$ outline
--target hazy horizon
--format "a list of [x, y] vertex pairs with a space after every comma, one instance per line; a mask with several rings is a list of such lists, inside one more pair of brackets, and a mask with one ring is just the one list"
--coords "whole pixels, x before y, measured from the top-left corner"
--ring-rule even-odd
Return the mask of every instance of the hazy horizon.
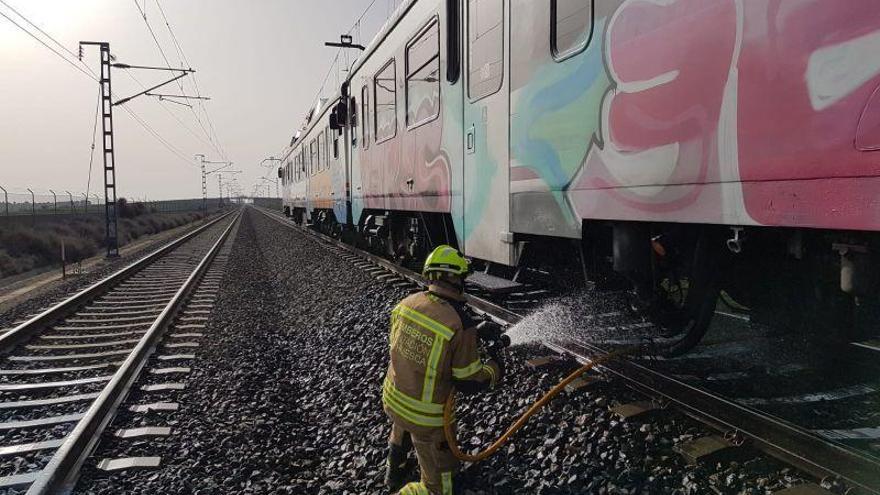
[[[265, 0], [255, 2], [155, 0], [2, 0], [0, 10], [69, 58], [73, 58], [10, 10], [10, 6], [75, 54], [80, 40], [109, 41], [117, 62], [135, 65], [165, 66], [164, 60], [138, 8], [145, 9], [149, 23], [172, 67], [181, 67], [181, 58], [160, 10], [160, 5], [188, 63], [196, 70], [195, 79], [201, 94], [212, 99], [204, 104], [207, 116], [194, 100], [192, 109], [144, 95], [125, 105], [166, 142], [165, 146], [119, 105], [114, 108], [118, 196], [133, 198], [163, 199], [201, 197], [201, 178], [194, 154], [203, 153], [210, 160], [233, 160], [240, 191], [249, 195], [266, 170], [259, 162], [270, 155], [278, 156], [312, 105], [338, 51], [322, 46], [349, 29], [372, 2], [374, 6], [354, 34], [366, 45], [398, 0], [337, 0], [333, 2]], [[0, 15], [0, 58], [5, 69], [0, 77], [0, 108], [4, 117], [0, 122], [0, 184], [12, 193], [28, 187], [46, 195], [48, 190], [86, 192], [99, 85]], [[170, 78], [166, 71], [112, 69], [113, 101], [132, 95]], [[100, 122], [89, 190], [102, 196]], [[97, 74], [99, 57], [97, 47], [86, 47], [83, 60]], [[192, 76], [181, 80], [186, 94], [197, 94]], [[217, 176], [208, 177], [208, 195], [217, 196]], [[155, 92], [179, 94], [181, 89], [173, 82]], [[334, 69], [326, 89], [330, 90], [337, 78]], [[351, 61], [358, 53], [346, 54]]]

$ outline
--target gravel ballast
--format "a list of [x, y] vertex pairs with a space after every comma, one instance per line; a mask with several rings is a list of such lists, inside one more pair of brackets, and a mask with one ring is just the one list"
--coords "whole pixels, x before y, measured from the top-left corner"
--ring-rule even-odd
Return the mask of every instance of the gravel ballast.
[[[185, 380], [186, 390], [174, 396], [181, 404], [177, 413], [157, 412], [141, 417], [140, 424], [173, 427], [171, 437], [133, 442], [104, 438], [86, 467], [75, 492], [83, 494], [138, 493], [196, 493], [387, 494], [382, 481], [389, 423], [381, 407], [381, 384], [387, 365], [388, 316], [394, 305], [410, 291], [381, 283], [315, 241], [250, 208], [245, 211], [215, 309]], [[642, 419], [623, 421], [608, 409], [616, 403], [646, 399], [614, 382], [600, 382], [556, 399], [491, 460], [465, 468], [461, 476], [470, 493], [538, 493], [542, 494], [609, 493], [768, 493], [801, 481], [794, 472], [765, 458], [687, 466], [673, 450], [676, 444], [711, 433], [704, 426], [669, 410]], [[526, 367], [525, 360], [548, 353], [534, 344], [523, 344], [508, 351], [508, 375], [499, 389], [475, 398], [459, 399], [459, 439], [465, 449], [486, 448], [518, 415], [577, 365], [563, 360], [536, 370]], [[163, 466], [157, 470], [106, 473], [93, 468], [99, 459], [128, 455], [161, 455]], [[128, 425], [134, 419], [126, 413], [117, 418]]]
[[174, 239], [200, 226], [202, 222], [196, 222], [173, 231], [174, 235], [164, 232], [156, 234], [154, 239], [147, 242], [143, 245], [114, 259], [105, 259], [90, 267], [86, 273], [51, 282], [17, 298], [13, 301], [0, 304], [0, 329], [10, 327], [19, 322], [40, 312], [123, 268], [134, 261], [145, 256], [170, 242]]

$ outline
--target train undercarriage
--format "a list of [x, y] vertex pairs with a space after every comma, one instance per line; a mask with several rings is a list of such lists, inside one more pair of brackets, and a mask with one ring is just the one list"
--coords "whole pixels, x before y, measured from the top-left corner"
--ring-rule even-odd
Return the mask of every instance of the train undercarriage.
[[664, 351], [668, 355], [681, 354], [693, 348], [704, 336], [721, 302], [726, 308], [747, 314], [751, 324], [830, 343], [847, 342], [862, 337], [878, 324], [878, 303], [877, 236], [866, 233], [802, 229], [683, 224], [660, 224], [625, 222], [584, 223], [584, 244], [587, 278], [602, 286], [618, 288], [623, 284], [629, 287], [633, 309], [651, 319], [666, 337], [675, 337]]
[[[663, 350], [667, 356], [685, 353], [701, 341], [720, 305], [747, 314], [751, 323], [816, 340], [839, 342], [859, 338], [880, 323], [880, 272], [877, 261], [880, 238], [872, 233], [803, 229], [667, 223], [584, 221], [582, 240], [522, 235], [515, 239], [523, 244], [519, 266], [512, 267], [475, 260], [474, 267], [485, 275], [517, 282], [544, 275], [538, 283], [551, 284], [566, 292], [585, 287], [598, 291], [627, 291], [632, 311], [653, 322], [668, 343]], [[402, 264], [416, 267], [435, 246], [443, 244], [457, 245], [453, 224], [449, 214], [413, 212], [365, 211], [357, 229], [344, 228], [330, 211], [313, 211], [310, 227]], [[305, 212], [294, 208], [289, 214], [297, 223], [305, 222]]]

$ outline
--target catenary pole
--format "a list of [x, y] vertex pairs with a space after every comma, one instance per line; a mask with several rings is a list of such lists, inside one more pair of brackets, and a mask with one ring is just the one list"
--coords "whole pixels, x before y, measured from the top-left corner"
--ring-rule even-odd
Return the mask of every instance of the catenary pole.
[[86, 45], [99, 46], [101, 69], [99, 82], [101, 93], [102, 134], [104, 173], [105, 213], [105, 234], [106, 254], [107, 258], [118, 257], [118, 235], [115, 158], [115, 152], [111, 79], [111, 66], [112, 60], [109, 42], [87, 42], [80, 42], [81, 46]]

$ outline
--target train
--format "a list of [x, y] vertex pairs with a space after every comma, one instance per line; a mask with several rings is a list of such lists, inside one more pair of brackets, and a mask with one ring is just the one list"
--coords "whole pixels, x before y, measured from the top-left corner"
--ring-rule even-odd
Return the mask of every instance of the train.
[[630, 291], [633, 310], [643, 312], [680, 343], [670, 352], [684, 352], [700, 341], [714, 316], [719, 296], [763, 321], [820, 338], [851, 339], [875, 325], [880, 281], [878, 266], [880, 215], [880, 17], [876, 0], [404, 0], [353, 64], [334, 95], [312, 108], [284, 150], [281, 168], [284, 213], [294, 221], [362, 244], [395, 260], [417, 260], [438, 244], [451, 244], [475, 261], [482, 275], [514, 281], [525, 268], [543, 265], [579, 277], [594, 288]]

